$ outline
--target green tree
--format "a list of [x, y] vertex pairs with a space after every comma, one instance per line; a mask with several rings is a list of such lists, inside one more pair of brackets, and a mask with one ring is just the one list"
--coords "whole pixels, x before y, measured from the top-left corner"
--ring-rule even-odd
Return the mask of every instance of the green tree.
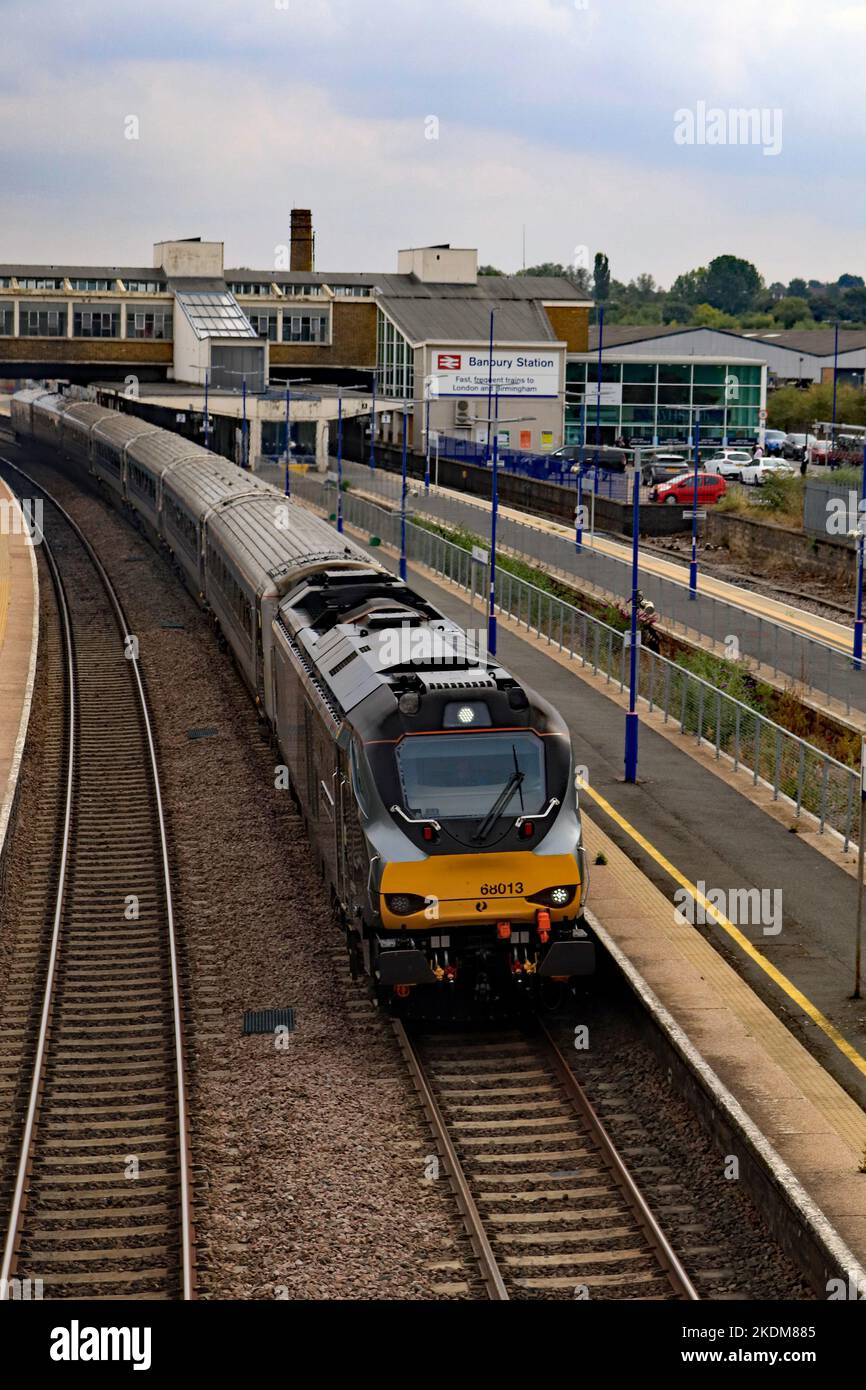
[[859, 288], [864, 288], [864, 278], [856, 274], [844, 273], [837, 279], [837, 284], [840, 289]]
[[843, 291], [842, 304], [844, 314], [847, 319], [860, 322], [866, 319], [866, 287], [860, 286], [850, 286]]
[[808, 287], [806, 281], [801, 278], [795, 278], [790, 281], [787, 290], [787, 296], [805, 298], [808, 296]]
[[609, 297], [611, 277], [608, 257], [601, 251], [595, 253], [594, 262], [594, 294], [597, 301], [603, 304]]
[[718, 329], [739, 329], [739, 322], [737, 318], [718, 309], [707, 303], [696, 305], [692, 312], [690, 322], [693, 326], [707, 327]]
[[754, 265], [746, 260], [726, 253], [712, 260], [707, 269], [705, 290], [706, 302], [728, 314], [736, 315], [749, 309], [763, 287], [762, 278]]
[[491, 265], [483, 265], [478, 268], [478, 274], [482, 276], [503, 276], [504, 272], [497, 268]]
[[787, 329], [804, 320], [811, 323], [812, 319], [809, 303], [805, 298], [794, 296], [786, 296], [774, 306], [773, 313], [775, 320]]
[[672, 300], [684, 302], [688, 304], [696, 304], [704, 301], [706, 297], [705, 292], [707, 269], [702, 267], [679, 275], [670, 287], [669, 296]]

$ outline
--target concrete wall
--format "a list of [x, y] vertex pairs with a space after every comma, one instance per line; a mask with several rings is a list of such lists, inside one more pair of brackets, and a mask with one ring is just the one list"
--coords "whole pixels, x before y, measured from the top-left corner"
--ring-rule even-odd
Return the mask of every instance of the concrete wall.
[[853, 589], [855, 576], [853, 545], [849, 542], [799, 533], [749, 518], [708, 509], [704, 539], [711, 544], [727, 548], [732, 559], [744, 569], [768, 576], [795, 573], [808, 577], [832, 581], [844, 589]]
[[167, 275], [174, 278], [209, 277], [221, 277], [223, 273], [223, 243], [199, 241], [167, 241], [154, 244], [153, 253], [153, 263], [155, 268], [164, 270]]
[[414, 274], [420, 281], [428, 283], [452, 283], [475, 284], [477, 279], [477, 250], [473, 248], [424, 247], [406, 249], [398, 251], [398, 274]]

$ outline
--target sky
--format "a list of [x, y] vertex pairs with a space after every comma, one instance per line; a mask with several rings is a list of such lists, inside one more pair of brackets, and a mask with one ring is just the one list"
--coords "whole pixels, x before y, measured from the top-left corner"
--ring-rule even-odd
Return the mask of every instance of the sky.
[[[397, 248], [441, 242], [478, 248], [480, 260], [514, 272], [525, 261], [587, 264], [602, 249], [619, 281], [649, 271], [660, 285], [724, 252], [747, 257], [769, 282], [864, 273], [866, 110], [862, 98], [866, 35], [866, 4], [828, 0], [459, 0], [74, 0], [0, 0], [0, 262], [150, 265], [157, 240], [196, 235], [224, 242], [227, 267], [279, 265], [293, 205], [313, 209], [317, 270], [396, 270]], [[755, 109], [760, 119], [742, 125], [727, 113]]]

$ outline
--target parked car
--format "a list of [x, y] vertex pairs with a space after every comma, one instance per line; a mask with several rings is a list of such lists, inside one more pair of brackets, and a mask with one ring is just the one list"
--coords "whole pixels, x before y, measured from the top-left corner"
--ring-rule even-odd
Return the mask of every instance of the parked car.
[[642, 467], [642, 479], [645, 484], [653, 484], [668, 481], [680, 475], [688, 465], [687, 455], [683, 453], [661, 453], [650, 457]]
[[788, 437], [784, 431], [771, 429], [767, 429], [764, 433], [764, 447], [767, 454], [772, 455], [778, 455], [782, 453], [783, 446], [785, 441]]
[[[651, 494], [652, 500], [663, 504], [689, 506], [693, 504], [695, 491], [695, 479], [693, 473], [683, 473], [676, 477], [655, 487]], [[697, 492], [698, 505], [714, 504], [727, 492], [727, 486], [723, 477], [717, 473], [699, 472], [697, 476], [698, 485]]]
[[782, 447], [782, 454], [785, 459], [797, 461], [803, 461], [807, 447], [819, 442], [816, 436], [799, 433], [788, 433]]
[[769, 477], [790, 477], [794, 475], [795, 469], [780, 459], [764, 458], [756, 460], [741, 472], [741, 480], [744, 484], [753, 485], [762, 485]]
[[752, 463], [753, 457], [750, 451], [725, 448], [705, 461], [704, 466], [707, 472], [716, 473], [730, 481], [736, 481], [741, 478], [743, 468]]
[[550, 463], [552, 469], [575, 472], [579, 468], [582, 451], [584, 470], [594, 466], [597, 455], [600, 470], [607, 472], [624, 472], [629, 464], [624, 450], [606, 446], [597, 446], [588, 442], [582, 448], [576, 444], [563, 445], [546, 456]]

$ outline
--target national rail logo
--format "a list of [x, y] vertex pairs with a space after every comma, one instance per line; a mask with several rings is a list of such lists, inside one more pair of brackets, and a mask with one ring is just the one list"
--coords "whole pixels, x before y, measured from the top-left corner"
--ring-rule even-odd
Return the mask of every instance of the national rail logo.
[[462, 359], [461, 354], [438, 353], [437, 356], [437, 369], [441, 371], [456, 371], [461, 369]]
[[52, 1328], [49, 1354], [52, 1361], [131, 1362], [134, 1371], [144, 1371], [151, 1368], [152, 1329], [148, 1327], [109, 1327], [83, 1326], [74, 1318], [69, 1325]]

